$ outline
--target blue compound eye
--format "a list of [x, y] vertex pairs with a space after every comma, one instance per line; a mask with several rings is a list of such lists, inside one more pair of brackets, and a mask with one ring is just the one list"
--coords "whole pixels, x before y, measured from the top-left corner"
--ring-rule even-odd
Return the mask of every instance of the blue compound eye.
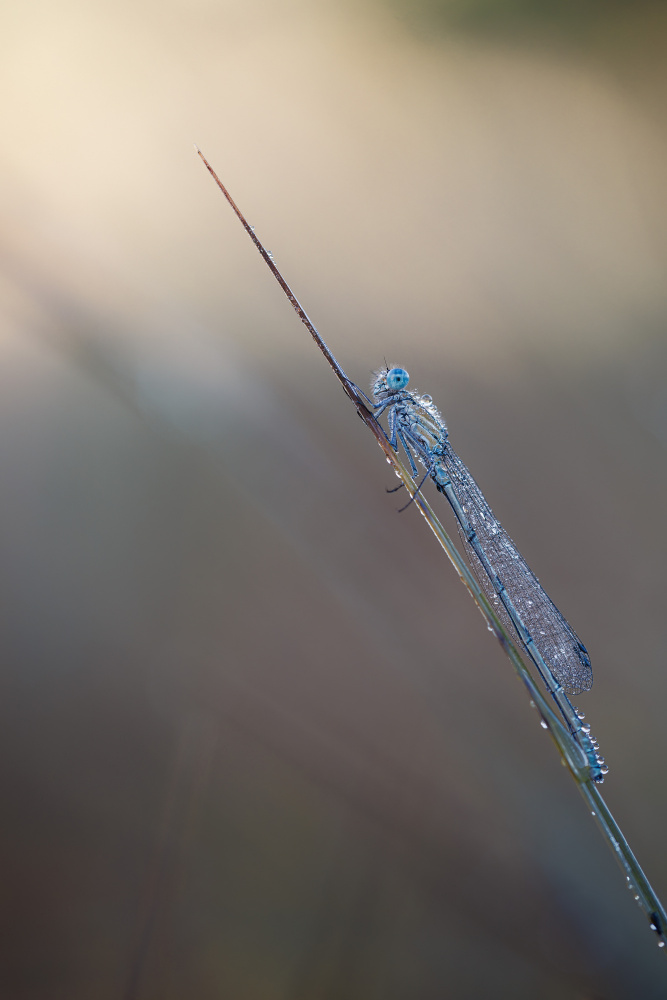
[[405, 369], [399, 368], [391, 368], [386, 375], [386, 382], [389, 389], [396, 391], [405, 389], [409, 381], [409, 374]]

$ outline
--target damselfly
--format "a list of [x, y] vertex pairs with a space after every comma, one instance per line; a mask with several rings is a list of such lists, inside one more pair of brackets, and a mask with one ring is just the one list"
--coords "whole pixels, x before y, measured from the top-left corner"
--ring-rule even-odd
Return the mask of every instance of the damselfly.
[[592, 687], [592, 669], [587, 651], [570, 625], [550, 599], [489, 506], [482, 492], [465, 465], [451, 447], [445, 422], [429, 396], [408, 390], [409, 374], [401, 367], [386, 368], [375, 373], [372, 385], [374, 416], [386, 415], [389, 431], [389, 442], [396, 451], [400, 442], [409, 461], [414, 478], [419, 478], [415, 457], [427, 470], [421, 482], [429, 476], [451, 504], [466, 554], [479, 584], [509, 634], [525, 649], [559, 708], [572, 734], [588, 759], [591, 779], [601, 782], [607, 769], [588, 728], [566, 695], [586, 692]]

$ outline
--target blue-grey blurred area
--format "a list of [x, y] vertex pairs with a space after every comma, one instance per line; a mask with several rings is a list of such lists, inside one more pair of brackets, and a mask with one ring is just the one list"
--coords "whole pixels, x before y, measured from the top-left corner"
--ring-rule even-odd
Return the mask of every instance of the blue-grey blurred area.
[[[0, 10], [0, 316], [0, 468], [2, 864], [0, 996], [16, 1000], [242, 1000], [663, 998], [667, 966], [624, 880], [501, 651], [415, 509], [399, 514], [390, 469], [193, 150], [196, 141], [227, 184], [346, 370], [363, 387], [382, 360], [402, 364], [445, 413], [452, 440], [511, 535], [591, 652], [596, 685], [578, 700], [611, 767], [602, 791], [659, 894], [667, 897], [665, 604], [667, 449], [667, 121], [664, 5], [647, 3], [307, 2], [303, 0], [27, 1]], [[453, 532], [444, 497], [432, 498]]]

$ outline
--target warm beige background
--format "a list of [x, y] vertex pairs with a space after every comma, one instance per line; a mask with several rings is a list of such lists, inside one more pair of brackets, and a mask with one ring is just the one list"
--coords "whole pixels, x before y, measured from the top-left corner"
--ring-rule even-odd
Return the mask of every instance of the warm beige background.
[[664, 996], [667, 966], [506, 663], [414, 510], [398, 517], [387, 467], [193, 151], [195, 140], [217, 168], [352, 378], [363, 384], [383, 358], [404, 364], [444, 410], [456, 446], [536, 571], [591, 650], [597, 683], [581, 700], [612, 769], [603, 789], [658, 891], [667, 896], [664, 842], [667, 681], [664, 634], [667, 389], [665, 18], [659, 5], [471, 2], [405, 4], [247, 0], [26, 1], [0, 10], [0, 175], [3, 650], [3, 995], [13, 1000], [195, 998], [651, 998]]

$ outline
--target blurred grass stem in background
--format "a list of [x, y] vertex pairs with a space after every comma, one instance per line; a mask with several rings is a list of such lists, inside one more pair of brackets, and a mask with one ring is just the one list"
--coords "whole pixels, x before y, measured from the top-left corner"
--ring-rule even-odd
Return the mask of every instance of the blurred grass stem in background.
[[421, 491], [421, 483], [417, 486], [388, 440], [383, 429], [367, 405], [371, 402], [348, 377], [322, 338], [275, 264], [272, 254], [265, 248], [200, 149], [195, 145], [196, 151], [230, 205], [340, 382], [360, 417], [375, 437], [387, 460], [425, 519], [509, 659], [528, 692], [532, 706], [536, 708], [542, 725], [550, 734], [566, 766], [591, 810], [592, 815], [625, 875], [627, 886], [648, 919], [651, 930], [657, 935], [659, 948], [667, 953], [667, 913], [643, 872], [634, 854], [591, 777], [589, 763], [584, 752], [541, 694], [519, 652], [488, 600]]

